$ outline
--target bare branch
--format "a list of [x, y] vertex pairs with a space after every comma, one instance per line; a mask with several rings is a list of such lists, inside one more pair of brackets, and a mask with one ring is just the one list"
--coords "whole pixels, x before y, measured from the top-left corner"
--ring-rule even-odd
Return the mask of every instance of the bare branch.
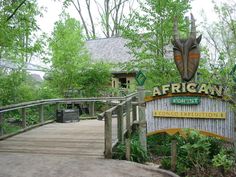
[[6, 21], [8, 21], [15, 15], [17, 11], [26, 1], [27, 0], [23, 0], [17, 7], [13, 12], [7, 19]]
[[89, 16], [92, 29], [92, 38], [95, 38], [96, 35], [95, 28], [93, 20], [91, 13], [91, 9], [90, 0], [86, 0], [87, 9]]
[[81, 7], [79, 1], [80, 0], [77, 0], [77, 5], [78, 5], [77, 7], [75, 3], [73, 2], [75, 1], [71, 1], [77, 11], [78, 12], [83, 24], [83, 26], [85, 30], [87, 38], [89, 39], [90, 36], [89, 33], [86, 22], [85, 21], [81, 11]]

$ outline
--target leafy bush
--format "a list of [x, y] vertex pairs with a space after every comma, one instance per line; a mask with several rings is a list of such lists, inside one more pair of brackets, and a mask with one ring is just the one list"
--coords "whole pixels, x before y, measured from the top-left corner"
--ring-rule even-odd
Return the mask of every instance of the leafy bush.
[[161, 166], [163, 169], [167, 169], [167, 170], [171, 169], [171, 158], [170, 157], [166, 157], [162, 159], [161, 162]]
[[159, 134], [148, 137], [148, 151], [154, 156], [163, 156], [161, 163], [161, 167], [170, 170], [172, 165], [170, 165], [171, 161], [170, 157], [171, 151], [171, 140], [176, 138], [177, 142], [177, 158], [176, 173], [182, 176], [186, 176], [188, 174], [205, 174], [210, 171], [206, 169], [216, 167], [223, 168], [223, 170], [229, 170], [234, 165], [234, 161], [230, 157], [230, 149], [226, 151], [223, 146], [224, 142], [221, 140], [215, 138], [209, 137], [202, 135], [197, 131], [186, 129], [185, 132], [186, 136], [184, 137], [177, 135], [172, 136], [165, 134]]
[[229, 155], [224, 149], [222, 149], [219, 154], [215, 155], [212, 160], [214, 168], [215, 167], [222, 168], [223, 170], [223, 174], [224, 172], [224, 171], [228, 171], [230, 169], [234, 166], [234, 159], [231, 157]]
[[[146, 162], [149, 158], [149, 157], [147, 153], [143, 147], [142, 147], [137, 134], [135, 134], [131, 136], [131, 155], [130, 160], [135, 162], [142, 163]], [[119, 144], [116, 148], [114, 153], [113, 154], [113, 158], [116, 159], [125, 160], [126, 158], [125, 156], [126, 148], [124, 144]]]

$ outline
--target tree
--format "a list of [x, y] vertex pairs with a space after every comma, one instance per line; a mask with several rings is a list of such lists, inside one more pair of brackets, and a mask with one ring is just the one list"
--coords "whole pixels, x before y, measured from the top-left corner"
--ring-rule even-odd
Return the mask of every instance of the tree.
[[88, 66], [89, 61], [89, 57], [85, 45], [84, 38], [82, 34], [82, 28], [79, 22], [65, 14], [62, 14], [61, 18], [55, 25], [52, 38], [49, 42], [49, 45], [52, 52], [51, 67], [51, 71], [49, 74], [50, 82], [53, 86], [53, 87], [57, 89], [62, 96], [68, 89], [73, 89], [79, 87], [78, 81], [79, 77], [79, 71], [82, 71], [82, 68]]
[[[102, 2], [97, 0], [63, 0], [64, 5], [67, 9], [72, 4], [77, 11], [79, 15], [85, 31], [87, 40], [88, 39], [93, 39], [99, 36], [99, 30], [101, 30], [104, 36], [107, 37], [118, 36], [120, 35], [120, 31], [119, 27], [123, 22], [125, 11], [132, 11], [132, 7], [135, 1], [137, 0], [103, 0]], [[96, 9], [98, 13], [94, 13], [94, 9]], [[94, 22], [97, 21], [98, 23]]]
[[175, 67], [170, 59], [165, 55], [169, 52], [167, 50], [172, 38], [173, 32], [173, 22], [175, 17], [179, 18], [178, 19], [179, 29], [186, 31], [188, 24], [184, 19], [184, 15], [190, 8], [190, 2], [186, 0], [147, 0], [142, 3], [140, 1], [140, 10], [133, 13], [126, 21], [126, 25], [122, 26], [122, 35], [129, 40], [127, 45], [136, 59], [127, 65], [125, 66], [128, 68], [137, 68], [142, 70], [146, 73], [147, 77], [147, 87], [152, 87], [156, 84], [162, 84], [168, 82], [175, 81], [179, 78]]
[[105, 64], [101, 62], [98, 62], [94, 63], [89, 65], [91, 66], [83, 68], [83, 72], [81, 72], [79, 80], [79, 83], [83, 88], [85, 96], [103, 96], [107, 94], [107, 92], [111, 86], [110, 85], [111, 81], [109, 80], [111, 79], [110, 66], [109, 64]]
[[31, 60], [31, 57], [41, 50], [41, 41], [35, 38], [35, 33], [38, 29], [36, 22], [36, 16], [40, 14], [39, 9], [37, 5], [36, 0], [22, 0], [20, 1], [0, 1], [0, 25], [1, 29], [0, 34], [0, 59], [9, 60], [19, 67], [14, 69], [3, 68], [0, 70], [1, 90], [1, 103], [2, 105], [35, 99], [37, 94], [36, 95], [37, 89], [33, 89], [33, 84], [29, 81], [29, 77], [25, 70], [25, 64]]
[[236, 3], [234, 2], [223, 3], [219, 4], [213, 1], [215, 11], [218, 16], [218, 21], [204, 26], [205, 38], [207, 42], [206, 46], [208, 54], [208, 65], [210, 72], [208, 77], [205, 77], [210, 81], [215, 83], [219, 83], [231, 89], [231, 92], [235, 92], [235, 83], [233, 80], [233, 75], [236, 76], [236, 72], [232, 72], [233, 68], [236, 63], [236, 7]]

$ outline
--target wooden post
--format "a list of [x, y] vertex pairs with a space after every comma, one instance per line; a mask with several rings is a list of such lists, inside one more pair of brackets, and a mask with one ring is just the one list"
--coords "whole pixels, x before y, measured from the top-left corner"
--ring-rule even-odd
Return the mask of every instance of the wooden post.
[[41, 123], [44, 123], [44, 114], [43, 105], [39, 105], [39, 119]]
[[147, 130], [147, 125], [145, 115], [145, 106], [143, 104], [145, 95], [145, 91], [143, 86], [139, 86], [138, 89], [138, 100], [139, 104], [138, 108], [139, 124], [139, 136], [140, 142], [143, 148], [147, 151], [147, 142], [146, 138]]
[[0, 113], [0, 136], [2, 136], [4, 134], [3, 129], [3, 124], [4, 120], [3, 117], [3, 113]]
[[94, 116], [95, 114], [95, 103], [93, 102], [89, 102], [89, 114], [90, 116]]
[[[132, 120], [133, 122], [137, 120], [137, 104], [132, 104]], [[137, 100], [135, 99], [134, 99], [135, 101]]]
[[234, 111], [234, 147], [235, 161], [236, 159], [236, 111]]
[[110, 110], [109, 112], [105, 112], [105, 158], [110, 159], [112, 158], [112, 113]]
[[124, 126], [123, 119], [123, 105], [121, 104], [119, 104], [117, 108], [117, 131], [118, 141], [123, 144], [124, 144], [124, 138], [123, 133], [124, 129], [123, 124]]
[[26, 128], [27, 124], [26, 126], [26, 108], [22, 108], [22, 113], [21, 111], [22, 117], [22, 127], [25, 128]]
[[129, 101], [127, 101], [126, 104], [126, 125], [127, 135], [125, 143], [126, 147], [126, 160], [129, 160], [130, 162], [131, 150], [131, 130], [130, 115], [131, 109], [130, 111], [131, 106], [131, 102]]
[[176, 171], [177, 156], [177, 141], [176, 140], [172, 140], [171, 145], [171, 169], [172, 171]]

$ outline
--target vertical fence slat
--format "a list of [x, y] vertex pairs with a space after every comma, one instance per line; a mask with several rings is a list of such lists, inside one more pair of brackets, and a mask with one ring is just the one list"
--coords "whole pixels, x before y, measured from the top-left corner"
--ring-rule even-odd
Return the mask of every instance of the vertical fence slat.
[[44, 114], [43, 105], [39, 105], [39, 119], [41, 123], [44, 123]]
[[130, 143], [131, 139], [131, 129], [130, 125], [131, 127], [130, 120], [130, 115], [131, 109], [130, 111], [131, 105], [131, 101], [127, 101], [126, 104], [126, 125], [127, 135], [125, 143], [126, 145], [126, 159], [129, 160], [130, 160], [131, 150], [130, 151], [131, 141]]
[[92, 100], [92, 102], [89, 102], [89, 114], [90, 116], [94, 116], [95, 114], [95, 104]]
[[111, 111], [107, 111], [106, 113], [105, 111], [105, 158], [110, 159], [112, 158], [112, 113]]
[[146, 106], [142, 105], [144, 101], [145, 94], [145, 90], [143, 86], [139, 86], [141, 87], [138, 87], [138, 100], [139, 104], [138, 108], [139, 124], [139, 136], [140, 142], [142, 146], [146, 151], [147, 149], [147, 141], [146, 137], [147, 131], [147, 124], [145, 114], [145, 107]]
[[176, 140], [172, 140], [171, 145], [171, 170], [174, 171], [176, 170], [177, 156], [177, 141]]
[[234, 149], [235, 159], [236, 157], [236, 111], [234, 111], [234, 116], [233, 114], [234, 118]]
[[123, 121], [123, 105], [121, 104], [119, 104], [117, 108], [117, 129], [118, 141], [123, 144], [124, 143], [123, 130], [124, 132]]
[[22, 118], [22, 127], [25, 128], [26, 128], [26, 108], [22, 108], [21, 112]]
[[133, 122], [137, 120], [137, 105], [136, 104], [132, 104], [132, 120]]
[[4, 123], [3, 117], [3, 113], [0, 113], [0, 136], [2, 136], [4, 134], [3, 129], [3, 121]]

